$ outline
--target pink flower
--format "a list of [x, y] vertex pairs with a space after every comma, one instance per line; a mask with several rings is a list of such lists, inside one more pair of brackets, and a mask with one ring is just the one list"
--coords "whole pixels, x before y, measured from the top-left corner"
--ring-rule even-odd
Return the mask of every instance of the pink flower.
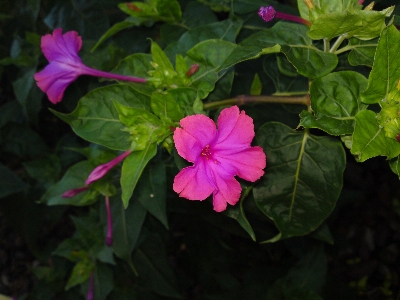
[[120, 162], [126, 158], [131, 152], [129, 149], [122, 154], [118, 156], [109, 162], [98, 166], [90, 173], [85, 183], [88, 185], [98, 180], [104, 176], [115, 166]]
[[213, 206], [215, 211], [220, 212], [226, 209], [227, 203], [234, 205], [238, 202], [241, 192], [241, 187], [239, 183], [234, 177], [236, 175], [246, 180], [253, 182], [257, 180], [264, 174], [263, 170], [266, 166], [266, 156], [260, 146], [251, 147], [250, 144], [255, 134], [253, 120], [236, 106], [222, 110], [218, 119], [218, 129], [213, 121], [209, 118], [200, 114], [186, 117], [180, 121], [181, 128], [176, 128], [173, 138], [179, 155], [194, 164], [181, 170], [174, 179], [173, 188], [180, 196], [192, 200], [204, 200], [213, 193]]
[[81, 58], [77, 55], [82, 46], [82, 39], [76, 31], [69, 31], [62, 35], [62, 28], [56, 28], [53, 32], [42, 37], [41, 42], [42, 51], [49, 63], [43, 70], [35, 74], [34, 77], [40, 89], [47, 94], [50, 101], [55, 104], [61, 101], [65, 90], [70, 83], [76, 80], [79, 75], [88, 75], [135, 82], [146, 82], [146, 79], [115, 74], [93, 69], [83, 64]]

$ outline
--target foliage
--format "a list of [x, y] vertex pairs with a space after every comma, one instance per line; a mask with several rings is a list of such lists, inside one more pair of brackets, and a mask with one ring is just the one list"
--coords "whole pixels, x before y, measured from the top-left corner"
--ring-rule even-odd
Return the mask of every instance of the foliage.
[[[263, 1], [233, 0], [153, 0], [122, 3], [118, 1], [6, 0], [1, 3], [0, 64], [0, 203], [7, 219], [25, 239], [38, 264], [32, 270], [39, 283], [29, 291], [12, 291], [18, 299], [89, 299], [92, 291], [95, 299], [301, 299], [330, 299], [326, 292], [329, 288], [326, 249], [334, 242], [327, 222], [343, 192], [343, 175], [349, 160], [366, 161], [379, 155], [388, 160], [391, 169], [400, 179], [400, 34], [396, 26], [396, 7], [388, 5], [377, 10], [356, 0], [297, 0], [297, 7], [273, 2], [277, 13], [273, 21], [266, 23], [256, 14]], [[267, 156], [265, 174], [255, 182], [240, 180], [242, 190], [239, 202], [221, 213], [213, 212], [211, 196], [202, 202], [185, 200], [172, 190], [174, 177], [188, 164], [174, 148], [174, 130], [187, 115], [204, 114], [217, 121], [222, 108], [236, 105], [254, 120], [256, 135], [252, 145], [261, 147]], [[146, 83], [81, 76], [68, 87], [61, 102], [53, 106], [36, 85], [33, 75], [47, 65], [40, 48], [40, 37], [58, 28], [77, 31], [84, 41], [79, 54], [85, 64], [92, 68], [115, 74], [145, 78]], [[121, 165], [113, 168], [92, 184], [85, 182], [95, 167], [105, 166], [122, 152], [127, 154]], [[43, 242], [42, 228], [57, 228], [62, 217], [71, 232]], [[299, 14], [310, 26], [288, 20], [281, 12]], [[69, 190], [74, 196], [64, 196]]]

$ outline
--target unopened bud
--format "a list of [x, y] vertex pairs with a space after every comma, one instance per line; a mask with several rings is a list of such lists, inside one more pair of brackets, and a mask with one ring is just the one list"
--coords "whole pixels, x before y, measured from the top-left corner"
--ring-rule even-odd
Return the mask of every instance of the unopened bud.
[[397, 140], [400, 144], [400, 135], [399, 133], [396, 137]]
[[135, 5], [131, 3], [126, 3], [126, 5], [129, 9], [133, 11], [140, 12], [141, 10], [140, 8]]
[[187, 77], [191, 77], [194, 74], [199, 70], [199, 65], [197, 64], [193, 64], [187, 72], [186, 75]]

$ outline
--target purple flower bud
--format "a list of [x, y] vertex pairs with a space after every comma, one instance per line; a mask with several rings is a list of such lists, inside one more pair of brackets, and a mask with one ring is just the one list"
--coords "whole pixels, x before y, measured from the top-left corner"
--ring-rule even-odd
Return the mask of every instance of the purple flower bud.
[[81, 193], [88, 189], [90, 187], [86, 186], [83, 186], [85, 187], [82, 187], [74, 189], [68, 190], [62, 194], [62, 198], [70, 198], [76, 196], [76, 195]]
[[104, 176], [115, 166], [120, 162], [126, 158], [131, 152], [131, 150], [127, 150], [122, 154], [109, 162], [98, 166], [91, 172], [86, 181], [86, 185], [88, 185], [100, 179]]
[[274, 19], [275, 18], [276, 12], [273, 6], [268, 6], [266, 7], [260, 7], [259, 12], [258, 10], [258, 15], [266, 22], [268, 22]]
[[275, 11], [275, 9], [271, 6], [268, 6], [264, 7], [260, 7], [258, 14], [265, 22], [269, 22], [275, 18], [300, 23], [309, 26], [313, 25], [311, 23], [311, 22], [300, 17], [284, 13]]
[[90, 273], [89, 283], [89, 287], [87, 295], [87, 300], [93, 300], [94, 298], [94, 283], [93, 272]]

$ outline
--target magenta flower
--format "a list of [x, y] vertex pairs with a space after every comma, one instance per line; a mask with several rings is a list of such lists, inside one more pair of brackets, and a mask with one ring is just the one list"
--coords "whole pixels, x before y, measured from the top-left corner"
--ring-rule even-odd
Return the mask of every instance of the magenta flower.
[[122, 154], [118, 156], [109, 162], [98, 166], [90, 173], [85, 183], [88, 185], [98, 180], [104, 176], [115, 166], [120, 162], [126, 158], [131, 152], [131, 150], [127, 150]]
[[65, 90], [70, 83], [76, 80], [79, 75], [89, 75], [94, 76], [134, 82], [146, 82], [146, 79], [142, 78], [114, 74], [94, 69], [84, 65], [78, 54], [82, 46], [82, 39], [76, 31], [69, 31], [62, 35], [62, 28], [56, 28], [53, 32], [42, 37], [41, 42], [42, 51], [49, 63], [43, 70], [35, 74], [34, 77], [40, 89], [47, 94], [50, 101], [55, 104], [61, 101]]
[[218, 119], [218, 129], [213, 121], [206, 116], [199, 114], [186, 117], [180, 121], [181, 128], [176, 128], [173, 138], [179, 155], [194, 164], [181, 170], [174, 179], [173, 188], [180, 196], [192, 200], [204, 200], [213, 193], [213, 206], [215, 211], [220, 212], [226, 209], [228, 203], [233, 206], [238, 202], [241, 192], [241, 187], [239, 183], [234, 177], [236, 175], [246, 180], [253, 182], [257, 180], [264, 174], [263, 170], [266, 166], [266, 156], [260, 146], [251, 147], [250, 144], [255, 134], [253, 120], [236, 106], [222, 110]]
[[260, 7], [258, 14], [265, 22], [269, 22], [275, 18], [282, 19], [295, 22], [305, 24], [303, 25], [311, 26], [311, 22], [308, 21], [300, 17], [280, 12], [278, 12], [272, 7], [274, 6], [268, 6], [264, 7]]

